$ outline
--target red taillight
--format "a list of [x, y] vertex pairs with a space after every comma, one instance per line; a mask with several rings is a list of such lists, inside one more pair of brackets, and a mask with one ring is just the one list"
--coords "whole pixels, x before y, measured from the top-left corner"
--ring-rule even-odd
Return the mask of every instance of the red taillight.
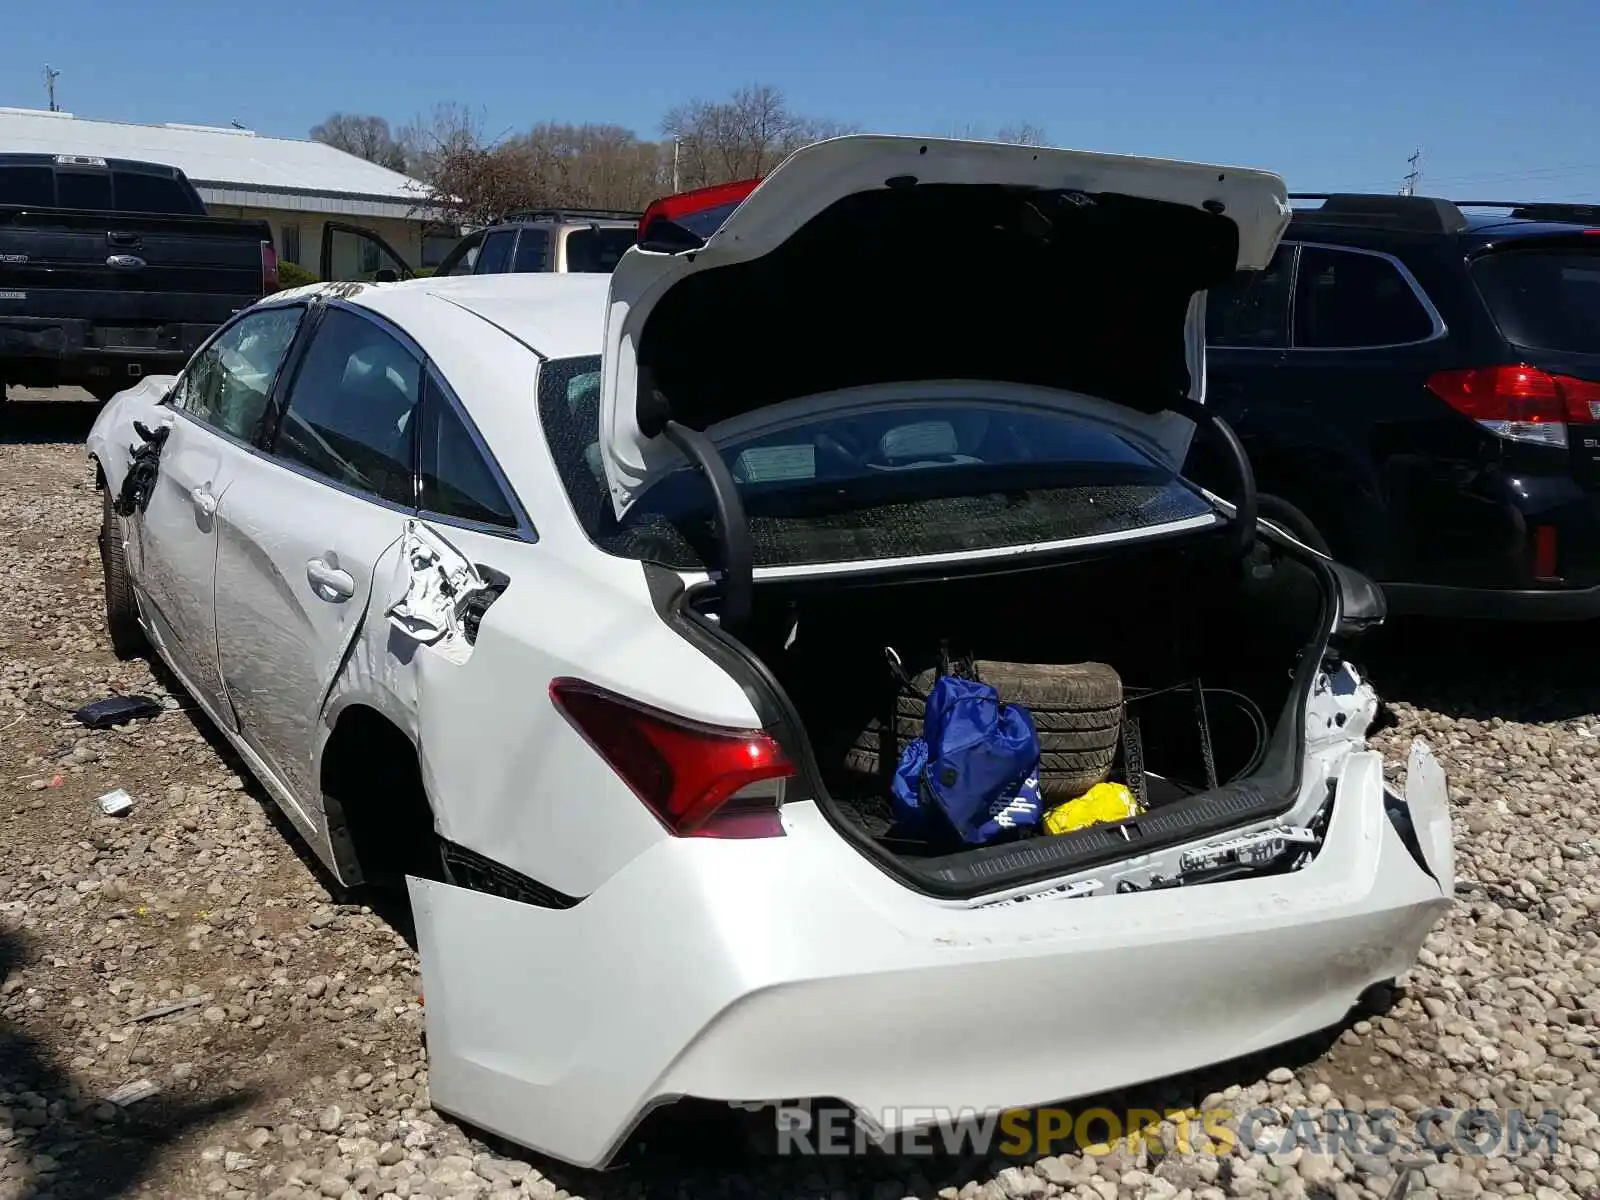
[[280, 286], [278, 260], [274, 245], [269, 241], [264, 240], [260, 243], [261, 249], [261, 266], [263, 295], [270, 294], [278, 290]]
[[1600, 383], [1549, 373], [1524, 364], [1463, 369], [1437, 373], [1428, 380], [1427, 387], [1459, 411], [1508, 440], [1563, 446], [1567, 445], [1566, 424], [1600, 422]]
[[794, 767], [776, 741], [762, 730], [715, 727], [677, 717], [576, 679], [558, 678], [549, 685], [550, 696], [556, 707], [615, 772], [676, 836], [767, 836], [782, 833], [776, 813], [781, 796], [780, 781], [794, 776]]
[[685, 229], [703, 239], [708, 239], [760, 182], [760, 177], [702, 188], [662, 198], [651, 203], [641, 218], [638, 229], [638, 241], [645, 241], [657, 222], [665, 221]]

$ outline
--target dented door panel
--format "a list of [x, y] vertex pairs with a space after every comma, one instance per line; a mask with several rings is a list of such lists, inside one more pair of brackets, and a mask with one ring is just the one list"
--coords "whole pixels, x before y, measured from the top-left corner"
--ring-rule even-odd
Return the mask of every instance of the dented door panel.
[[313, 767], [325, 705], [356, 638], [367, 620], [375, 568], [404, 532], [406, 517], [401, 510], [345, 492], [260, 455], [241, 468], [223, 510], [217, 560], [217, 643], [223, 683], [238, 715], [240, 734], [293, 794], [315, 807], [321, 788]]

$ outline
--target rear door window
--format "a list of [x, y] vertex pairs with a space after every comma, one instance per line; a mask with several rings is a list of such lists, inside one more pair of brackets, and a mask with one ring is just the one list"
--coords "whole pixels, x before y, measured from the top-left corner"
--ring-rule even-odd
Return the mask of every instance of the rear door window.
[[509, 271], [513, 245], [516, 234], [516, 230], [502, 230], [487, 235], [477, 258], [475, 274], [504, 273]]
[[1296, 246], [1285, 243], [1280, 245], [1266, 268], [1258, 271], [1240, 271], [1229, 283], [1210, 290], [1206, 303], [1208, 344], [1216, 347], [1279, 348], [1287, 346], [1289, 338], [1290, 300]]
[[1510, 249], [1497, 251], [1477, 261], [1471, 268], [1472, 277], [1505, 339], [1520, 348], [1600, 355], [1600, 253], [1575, 249]]
[[538, 273], [548, 271], [549, 235], [545, 229], [527, 228], [522, 230], [517, 242], [512, 271], [518, 273]]
[[275, 456], [355, 491], [408, 507], [414, 506], [413, 449], [416, 427], [415, 412], [423, 376], [421, 359], [377, 323], [343, 309], [329, 309], [322, 320], [297, 371], [272, 451]]
[[1303, 349], [1355, 349], [1408, 345], [1426, 340], [1435, 334], [1435, 319], [1397, 263], [1386, 255], [1330, 247], [1302, 246], [1295, 287], [1293, 347]]

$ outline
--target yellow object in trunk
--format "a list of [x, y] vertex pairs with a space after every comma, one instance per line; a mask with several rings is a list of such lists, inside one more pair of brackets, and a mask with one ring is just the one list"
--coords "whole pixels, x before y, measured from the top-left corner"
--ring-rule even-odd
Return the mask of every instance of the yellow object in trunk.
[[1142, 810], [1127, 787], [1119, 783], [1103, 782], [1096, 785], [1083, 795], [1049, 810], [1044, 817], [1044, 829], [1051, 835], [1058, 835], [1103, 823], [1114, 822], [1142, 814]]

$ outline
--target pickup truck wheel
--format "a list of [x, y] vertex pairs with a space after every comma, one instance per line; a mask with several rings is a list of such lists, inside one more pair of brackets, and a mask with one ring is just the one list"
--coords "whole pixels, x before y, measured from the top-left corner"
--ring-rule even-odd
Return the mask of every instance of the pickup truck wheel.
[[147, 652], [148, 644], [138, 619], [138, 611], [126, 565], [118, 518], [113, 508], [110, 489], [102, 491], [103, 505], [102, 523], [98, 540], [103, 569], [107, 629], [114, 654], [125, 661]]

